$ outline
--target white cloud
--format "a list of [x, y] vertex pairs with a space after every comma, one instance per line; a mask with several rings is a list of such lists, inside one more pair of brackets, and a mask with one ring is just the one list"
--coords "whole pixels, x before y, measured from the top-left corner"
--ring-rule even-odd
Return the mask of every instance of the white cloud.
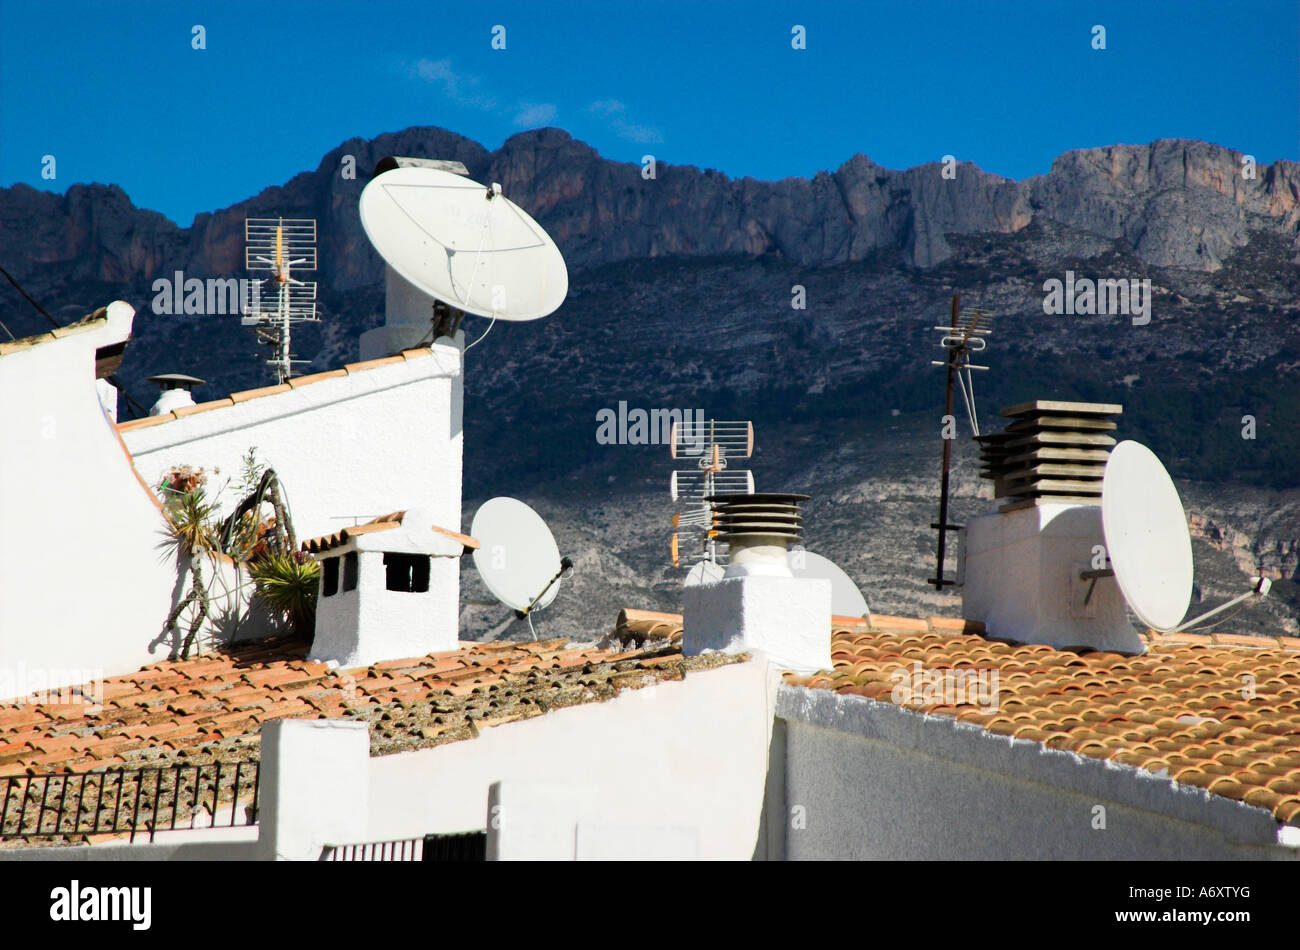
[[553, 122], [557, 114], [557, 108], [553, 104], [545, 103], [538, 104], [526, 103], [519, 103], [520, 110], [513, 119], [514, 125], [522, 127], [536, 127], [549, 125]]
[[616, 98], [594, 101], [588, 107], [588, 112], [606, 121], [607, 125], [621, 138], [642, 144], [654, 144], [663, 142], [662, 133], [657, 128], [629, 121], [627, 105]]
[[[514, 125], [523, 128], [534, 128], [553, 124], [558, 114], [555, 104], [518, 101], [514, 103], [504, 102], [485, 90], [479, 77], [457, 71], [450, 59], [433, 60], [424, 57], [408, 68], [409, 78], [425, 83], [439, 90], [446, 99], [457, 105], [504, 116], [509, 115]], [[627, 105], [620, 100], [611, 98], [591, 102], [586, 111], [599, 119], [620, 138], [641, 144], [654, 144], [664, 142], [660, 129], [632, 121]]]
[[478, 77], [457, 72], [448, 59], [435, 60], [421, 59], [411, 68], [410, 75], [440, 89], [446, 97], [457, 104], [485, 111], [497, 111], [500, 107], [496, 98], [483, 92], [480, 87], [481, 83]]

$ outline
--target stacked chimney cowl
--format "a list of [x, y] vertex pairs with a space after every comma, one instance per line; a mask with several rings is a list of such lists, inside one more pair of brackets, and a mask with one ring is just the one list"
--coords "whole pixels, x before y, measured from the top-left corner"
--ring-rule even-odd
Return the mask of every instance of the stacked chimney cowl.
[[759, 653], [783, 669], [806, 673], [830, 669], [831, 587], [829, 580], [793, 577], [788, 564], [789, 545], [800, 540], [801, 518], [799, 503], [808, 499], [805, 495], [764, 493], [712, 496], [708, 500], [714, 504], [718, 537], [729, 545], [729, 565], [721, 579], [685, 588], [683, 611], [683, 650], [688, 656], [710, 651]]
[[1058, 647], [1081, 647], [1126, 653], [1142, 653], [1146, 647], [1128, 618], [1127, 605], [1113, 576], [1104, 573], [1109, 566], [1101, 520], [1102, 480], [1122, 405], [1038, 400], [1004, 409], [1001, 416], [1012, 420], [1003, 432], [979, 436], [983, 477], [993, 481], [997, 512], [972, 519], [961, 532], [958, 577], [962, 592], [964, 619], [983, 623], [989, 636]]

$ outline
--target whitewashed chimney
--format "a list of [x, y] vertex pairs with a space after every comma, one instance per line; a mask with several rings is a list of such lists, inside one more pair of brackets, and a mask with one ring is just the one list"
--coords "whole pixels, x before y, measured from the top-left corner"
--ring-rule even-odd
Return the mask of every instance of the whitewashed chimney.
[[302, 544], [322, 564], [314, 636], [309, 658], [338, 664], [344, 668], [364, 666], [386, 660], [411, 658], [458, 649], [460, 556], [479, 545], [474, 539], [436, 525], [427, 509], [400, 511]]
[[800, 539], [800, 515], [798, 504], [808, 496], [784, 494], [715, 495], [720, 538], [729, 544], [729, 565], [721, 579], [685, 588], [683, 611], [683, 651], [688, 656], [710, 651], [759, 653], [783, 669], [806, 673], [831, 668], [831, 585], [829, 580], [793, 577], [788, 566], [788, 545]]
[[160, 388], [160, 394], [158, 399], [149, 411], [150, 416], [161, 415], [183, 407], [196, 405], [191, 390], [196, 386], [203, 385], [205, 381], [185, 374], [173, 373], [175, 374], [162, 374], [150, 377], [148, 381], [158, 384]]
[[989, 637], [1061, 647], [1083, 646], [1122, 653], [1142, 653], [1146, 647], [1127, 615], [1127, 605], [1109, 568], [1101, 517], [1101, 481], [1116, 425], [1111, 418], [1123, 412], [1120, 405], [1037, 401], [1002, 410], [1002, 415], [1013, 420], [1004, 432], [979, 437], [985, 477], [993, 480], [998, 511], [972, 519], [960, 533], [958, 579], [962, 593], [964, 619], [983, 623]]

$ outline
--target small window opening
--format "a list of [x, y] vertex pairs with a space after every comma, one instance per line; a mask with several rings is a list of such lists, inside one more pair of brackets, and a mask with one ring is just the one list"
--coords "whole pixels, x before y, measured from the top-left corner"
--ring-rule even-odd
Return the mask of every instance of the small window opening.
[[326, 597], [336, 594], [339, 587], [339, 557], [331, 557], [324, 560], [322, 568], [322, 595]]
[[386, 573], [386, 586], [389, 591], [412, 592], [427, 592], [429, 587], [430, 571], [430, 556], [390, 553], [384, 553], [384, 562]]

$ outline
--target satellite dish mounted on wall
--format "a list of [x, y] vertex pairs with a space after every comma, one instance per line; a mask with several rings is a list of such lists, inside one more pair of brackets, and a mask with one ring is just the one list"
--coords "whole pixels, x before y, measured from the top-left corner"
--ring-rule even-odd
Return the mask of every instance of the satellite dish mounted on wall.
[[1251, 597], [1265, 595], [1272, 583], [1265, 577], [1252, 578], [1253, 589], [1190, 621], [1183, 622], [1192, 594], [1194, 572], [1190, 536], [1185, 513], [1173, 481], [1157, 457], [1143, 445], [1131, 440], [1121, 442], [1110, 451], [1102, 483], [1102, 526], [1110, 567], [1082, 573], [1089, 580], [1113, 575], [1126, 601], [1140, 621], [1159, 633], [1172, 633], [1191, 627]]
[[522, 619], [551, 604], [558, 594], [561, 579], [573, 570], [572, 560], [561, 557], [552, 533], [541, 516], [526, 504], [516, 499], [502, 496], [487, 500], [476, 513], [470, 530], [481, 545], [473, 554], [475, 566], [491, 594]]
[[395, 159], [386, 170], [376, 174], [361, 192], [360, 217], [368, 238], [390, 267], [406, 281], [433, 298], [466, 312], [508, 321], [527, 321], [547, 316], [559, 307], [567, 294], [568, 278], [562, 255], [548, 234], [525, 212], [503, 195], [498, 184], [487, 187], [464, 176], [424, 164], [401, 164]]

